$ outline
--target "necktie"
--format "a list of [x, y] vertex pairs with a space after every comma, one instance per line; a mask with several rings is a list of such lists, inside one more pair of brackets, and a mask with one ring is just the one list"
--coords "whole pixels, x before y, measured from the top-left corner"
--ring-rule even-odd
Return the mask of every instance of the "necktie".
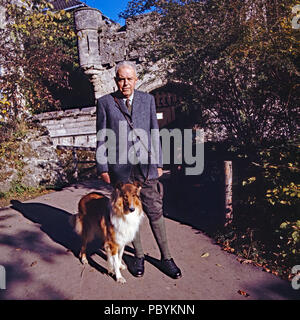
[[131, 104], [130, 103], [130, 99], [127, 99], [126, 102], [126, 107], [127, 107], [130, 114], [131, 114], [132, 108]]

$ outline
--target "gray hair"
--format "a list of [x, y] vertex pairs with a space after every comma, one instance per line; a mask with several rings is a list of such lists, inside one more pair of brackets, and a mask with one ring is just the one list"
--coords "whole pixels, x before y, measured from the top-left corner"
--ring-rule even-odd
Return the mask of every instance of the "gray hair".
[[134, 62], [130, 61], [122, 61], [118, 63], [115, 68], [115, 72], [116, 76], [119, 70], [122, 66], [126, 66], [130, 67], [134, 70], [136, 75], [137, 75], [137, 73], [136, 64]]

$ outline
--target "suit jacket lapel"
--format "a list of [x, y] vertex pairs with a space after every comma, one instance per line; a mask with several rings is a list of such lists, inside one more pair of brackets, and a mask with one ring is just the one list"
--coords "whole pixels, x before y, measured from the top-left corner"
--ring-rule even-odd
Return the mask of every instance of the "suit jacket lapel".
[[118, 100], [123, 112], [126, 113], [130, 118], [131, 116], [129, 112], [128, 109], [123, 100], [123, 99], [118, 98]]
[[142, 112], [141, 108], [142, 104], [141, 101], [141, 97], [138, 91], [135, 90], [132, 105], [132, 118], [133, 120], [136, 119], [136, 115], [137, 115], [141, 112]]
[[123, 112], [130, 117], [131, 117], [131, 116], [126, 105], [125, 104], [122, 98], [120, 98], [118, 92], [112, 94], [113, 98], [116, 98], [117, 99], [119, 103], [117, 104], [115, 101], [115, 107], [119, 109], [120, 107], [122, 111]]

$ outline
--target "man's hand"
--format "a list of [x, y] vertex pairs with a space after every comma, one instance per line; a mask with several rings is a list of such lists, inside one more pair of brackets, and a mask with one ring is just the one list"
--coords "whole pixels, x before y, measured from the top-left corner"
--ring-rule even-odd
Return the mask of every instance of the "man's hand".
[[102, 172], [100, 175], [102, 180], [109, 184], [111, 183], [110, 177], [108, 173], [109, 172]]
[[158, 177], [161, 177], [163, 174], [163, 169], [161, 168], [157, 168], [158, 173]]

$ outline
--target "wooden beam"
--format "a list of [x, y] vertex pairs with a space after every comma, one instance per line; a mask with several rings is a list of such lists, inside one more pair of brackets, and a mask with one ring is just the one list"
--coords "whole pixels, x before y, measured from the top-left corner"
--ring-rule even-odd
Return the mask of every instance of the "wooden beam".
[[233, 213], [232, 194], [232, 184], [233, 178], [232, 161], [224, 161], [224, 165], [225, 183], [225, 226], [227, 226], [232, 222], [233, 218]]

